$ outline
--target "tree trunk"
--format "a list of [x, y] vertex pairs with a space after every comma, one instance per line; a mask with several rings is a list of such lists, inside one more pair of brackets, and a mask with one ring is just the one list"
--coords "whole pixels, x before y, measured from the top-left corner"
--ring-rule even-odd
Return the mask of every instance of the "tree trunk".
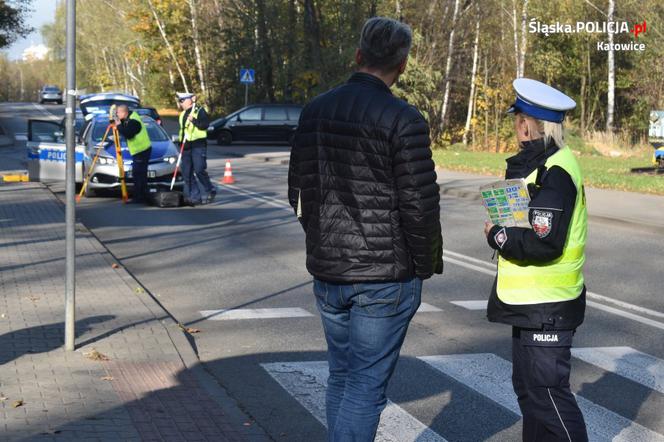
[[275, 101], [274, 87], [272, 58], [269, 41], [268, 34], [265, 0], [256, 0], [256, 6], [259, 43], [259, 48], [261, 56], [262, 64], [261, 68], [263, 73], [267, 98], [271, 102]]
[[314, 0], [304, 0], [304, 26], [306, 38], [307, 49], [309, 61], [309, 68], [320, 70], [322, 78], [325, 74], [325, 70], [323, 65], [320, 42], [321, 44], [320, 25], [316, 13], [314, 2]]
[[462, 140], [464, 145], [467, 146], [468, 142], [468, 134], [470, 130], [474, 106], [475, 94], [475, 85], [477, 69], [478, 59], [479, 34], [480, 30], [480, 21], [478, 16], [476, 23], [476, 31], [473, 54], [473, 62], [471, 74], [471, 83], [468, 103], [467, 116]]
[[[286, 63], [287, 61], [286, 72], [286, 83], [284, 93], [287, 102], [292, 102], [293, 100], [294, 63], [295, 63], [295, 38], [289, 38], [287, 44]], [[295, 0], [289, 0], [288, 5], [288, 29], [294, 30], [296, 26], [296, 9]]]
[[189, 90], [187, 82], [183, 72], [176, 56], [173, 48], [168, 38], [163, 25], [151, 0], [147, 0], [149, 6], [163, 40], [179, 74], [184, 88], [188, 94]]
[[[612, 133], [614, 129], [615, 81], [615, 73], [613, 43], [613, 33], [609, 32], [608, 37], [609, 50], [608, 51], [608, 80], [607, 103], [607, 108], [606, 131]], [[607, 18], [608, 22], [612, 22], [614, 18], [615, 0], [608, 0], [608, 9]]]
[[518, 77], [523, 77], [525, 72], [525, 61], [527, 50], [527, 34], [526, 30], [527, 24], [527, 16], [528, 0], [523, 0], [522, 16], [521, 27], [521, 42], [519, 64], [519, 68]]
[[488, 150], [489, 148], [488, 143], [489, 121], [489, 97], [487, 93], [488, 89], [488, 51], [484, 56], [484, 77], [483, 90], [485, 99], [486, 107], [484, 114], [485, 114], [484, 140], [483, 147]]
[[188, 2], [191, 14], [191, 28], [194, 45], [194, 49], [201, 93], [205, 97], [207, 96], [205, 76], [202, 57], [201, 55], [200, 42], [198, 31], [198, 18], [197, 13], [196, 0], [188, 0]]
[[516, 77], [519, 77], [519, 68], [520, 64], [519, 51], [518, 38], [517, 17], [516, 0], [512, 0], [512, 7], [513, 5], [512, 11], [513, 31], [514, 49], [515, 65], [515, 69]]
[[443, 101], [440, 113], [440, 127], [439, 131], [443, 134], [446, 122], [447, 110], [449, 102], [450, 86], [451, 88], [450, 75], [454, 49], [454, 44], [455, 28], [457, 23], [459, 6], [460, 0], [455, 0], [454, 11], [453, 13], [451, 29], [449, 37], [448, 50], [445, 72], [444, 91]]

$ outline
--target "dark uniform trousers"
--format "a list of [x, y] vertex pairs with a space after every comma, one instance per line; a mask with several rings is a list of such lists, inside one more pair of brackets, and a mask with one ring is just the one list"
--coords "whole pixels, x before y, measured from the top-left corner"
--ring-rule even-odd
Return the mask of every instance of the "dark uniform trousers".
[[133, 192], [133, 197], [137, 202], [145, 201], [148, 196], [148, 169], [149, 161], [151, 156], [152, 148], [150, 147], [146, 150], [138, 153], [132, 156], [132, 177], [134, 185]]
[[582, 414], [570, 389], [569, 381], [572, 337], [574, 332], [570, 330], [536, 330], [513, 327], [513, 345], [512, 349], [513, 373], [512, 382], [523, 417], [523, 442], [547, 442], [559, 441], [582, 442], [588, 441], [584, 419]]
[[211, 181], [207, 172], [207, 146], [203, 144], [191, 147], [183, 151], [182, 162], [182, 172], [184, 183], [184, 190], [185, 198], [190, 201], [198, 203], [202, 200], [201, 194], [197, 181], [199, 181], [208, 195], [216, 191]]

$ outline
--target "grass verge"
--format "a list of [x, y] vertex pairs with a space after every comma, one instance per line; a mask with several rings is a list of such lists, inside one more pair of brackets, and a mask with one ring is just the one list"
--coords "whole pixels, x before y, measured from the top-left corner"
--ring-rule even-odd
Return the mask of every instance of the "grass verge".
[[[602, 188], [651, 194], [664, 195], [664, 175], [655, 176], [634, 174], [630, 172], [631, 168], [652, 166], [651, 157], [645, 154], [627, 158], [614, 158], [597, 155], [582, 155], [577, 156], [585, 177], [585, 184], [590, 187]], [[505, 168], [505, 159], [515, 153], [497, 153], [469, 151], [446, 149], [434, 149], [433, 154], [434, 160], [437, 166], [442, 168], [487, 175], [503, 176]]]

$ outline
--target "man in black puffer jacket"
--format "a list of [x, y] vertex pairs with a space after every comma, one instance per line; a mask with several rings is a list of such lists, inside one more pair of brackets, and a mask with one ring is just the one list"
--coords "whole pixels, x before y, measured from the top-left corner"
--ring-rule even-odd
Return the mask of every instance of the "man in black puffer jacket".
[[307, 269], [314, 277], [314, 289], [327, 340], [330, 371], [327, 394], [327, 421], [330, 441], [370, 441], [374, 438], [381, 412], [386, 403], [385, 390], [396, 363], [408, 326], [419, 305], [423, 280], [442, 272], [442, 240], [440, 223], [439, 192], [430, 145], [428, 123], [417, 109], [392, 95], [390, 88], [405, 70], [412, 38], [409, 26], [390, 19], [378, 17], [368, 20], [364, 26], [356, 56], [359, 69], [346, 83], [314, 99], [303, 110], [292, 150], [289, 174], [289, 199], [306, 233]]

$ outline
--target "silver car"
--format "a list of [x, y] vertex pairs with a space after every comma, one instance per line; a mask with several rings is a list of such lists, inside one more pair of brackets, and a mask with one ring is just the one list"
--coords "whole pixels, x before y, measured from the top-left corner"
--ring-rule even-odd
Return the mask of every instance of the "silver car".
[[[83, 178], [87, 175], [92, 165], [93, 160], [99, 149], [102, 149], [91, 173], [91, 177], [86, 189], [86, 196], [94, 196], [97, 191], [107, 189], [120, 189], [120, 173], [116, 158], [116, 150], [111, 130], [103, 146], [101, 142], [109, 123], [108, 115], [95, 115], [87, 126], [82, 136], [82, 142], [85, 147], [82, 170]], [[145, 116], [141, 118], [151, 139], [152, 151], [148, 167], [148, 186], [153, 187], [161, 187], [170, 186], [179, 152], [163, 128], [150, 117]], [[131, 174], [132, 160], [125, 138], [121, 136], [120, 141], [125, 176], [128, 187], [133, 185]], [[182, 187], [182, 181], [179, 172], [175, 183], [178, 188]]]
[[55, 102], [58, 104], [63, 104], [63, 97], [62, 92], [59, 87], [55, 86], [47, 86], [49, 85], [43, 87], [40, 91], [39, 100], [40, 104], [43, 104], [47, 102]]

